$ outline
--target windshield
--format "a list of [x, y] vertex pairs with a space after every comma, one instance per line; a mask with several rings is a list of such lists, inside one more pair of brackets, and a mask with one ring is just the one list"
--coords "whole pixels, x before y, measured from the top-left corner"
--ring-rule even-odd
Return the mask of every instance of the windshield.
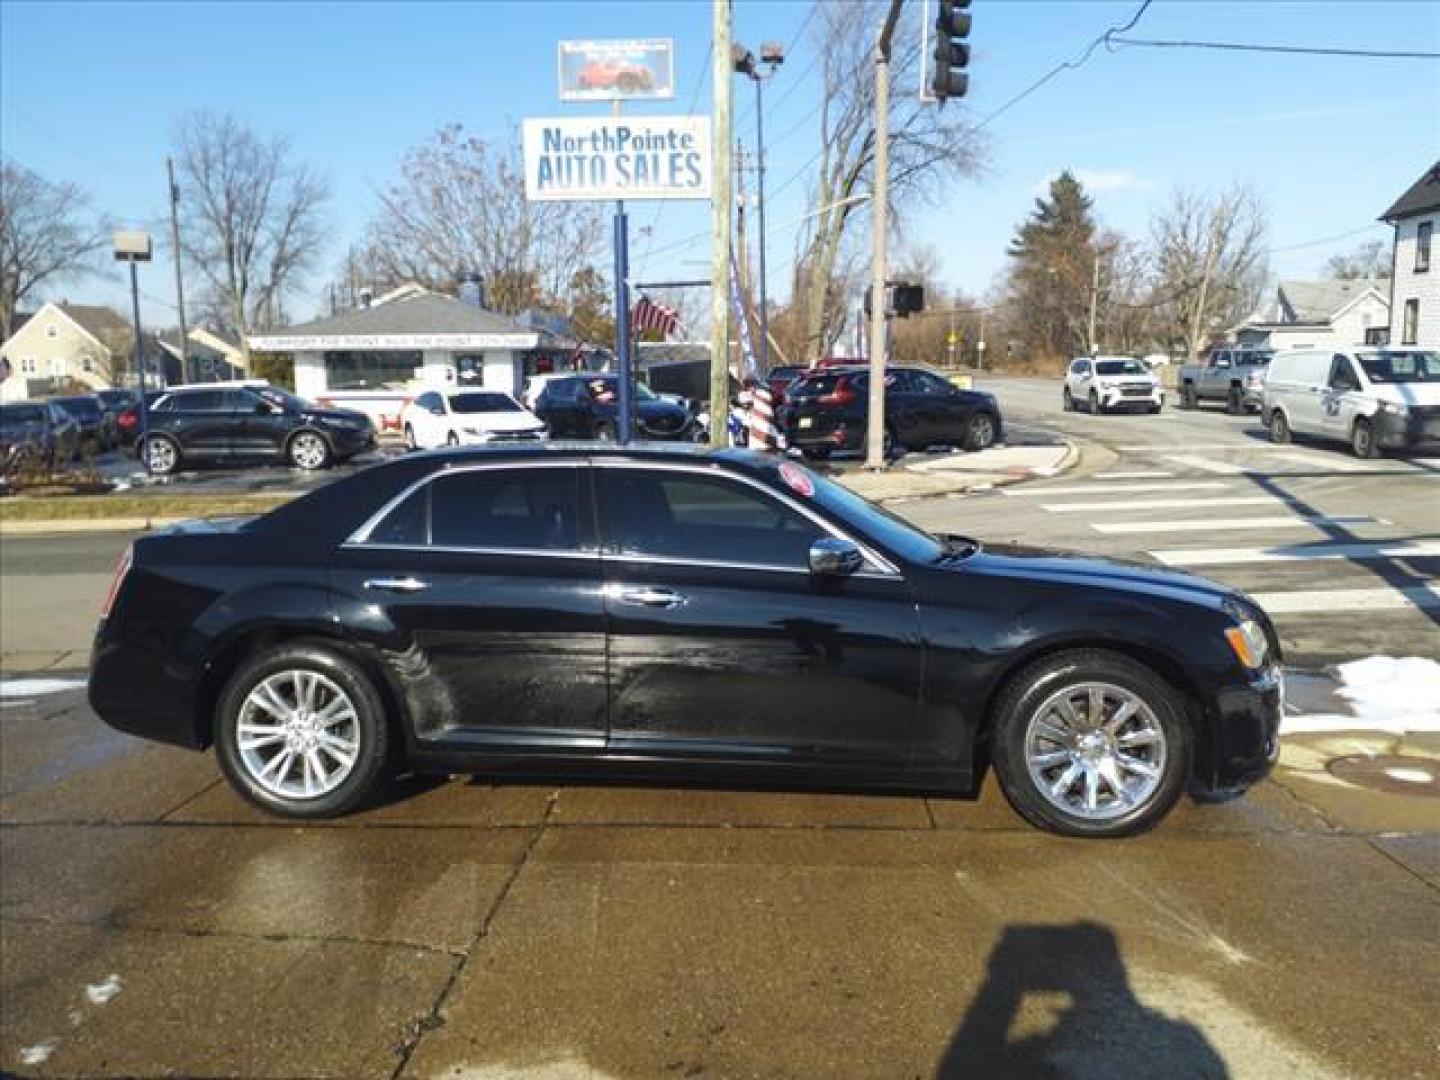
[[[612, 377], [587, 380], [586, 384], [592, 396], [600, 400], [613, 401], [618, 393], [618, 380]], [[634, 394], [636, 400], [645, 401], [657, 400], [657, 396], [644, 383], [635, 383]]]
[[41, 423], [44, 419], [43, 412], [40, 406], [32, 405], [11, 405], [0, 409], [0, 423], [6, 426]]
[[522, 411], [521, 407], [514, 399], [503, 393], [497, 392], [467, 392], [450, 395], [449, 400], [451, 412], [465, 414], [496, 412], [515, 412]]
[[850, 524], [876, 542], [906, 559], [917, 562], [933, 562], [945, 553], [947, 547], [942, 541], [892, 513], [866, 500], [843, 486], [791, 462], [786, 465], [803, 473], [813, 485], [812, 500], [824, 509]]
[[1097, 375], [1147, 375], [1148, 371], [1140, 362], [1133, 360], [1103, 360], [1097, 362], [1096, 367]]
[[1273, 356], [1273, 352], [1241, 352], [1235, 354], [1234, 362], [1236, 366], [1265, 366], [1269, 364]]
[[1432, 351], [1417, 351], [1411, 352], [1386, 351], [1360, 354], [1358, 358], [1367, 376], [1372, 383], [1401, 383], [1440, 382], [1440, 354]]
[[270, 404], [290, 410], [302, 410], [313, 409], [314, 405], [307, 400], [283, 390], [272, 387], [253, 388], [252, 392]]

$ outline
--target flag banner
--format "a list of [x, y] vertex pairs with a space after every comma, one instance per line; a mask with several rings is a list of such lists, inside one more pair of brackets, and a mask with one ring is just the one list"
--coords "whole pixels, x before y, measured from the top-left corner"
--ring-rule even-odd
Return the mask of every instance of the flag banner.
[[732, 248], [730, 263], [730, 275], [732, 299], [736, 315], [737, 328], [745, 374], [750, 378], [759, 379], [760, 375], [756, 361], [743, 301], [739, 284], [738, 269]]
[[678, 313], [667, 305], [642, 295], [633, 307], [631, 319], [632, 331], [654, 330], [660, 332], [667, 338], [675, 336], [681, 327]]

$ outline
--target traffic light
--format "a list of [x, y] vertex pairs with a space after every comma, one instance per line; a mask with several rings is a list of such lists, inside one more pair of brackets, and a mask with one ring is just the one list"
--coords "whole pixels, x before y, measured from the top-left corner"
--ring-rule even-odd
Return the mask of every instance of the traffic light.
[[970, 0], [939, 0], [935, 25], [936, 39], [934, 54], [934, 65], [931, 88], [935, 99], [942, 104], [949, 98], [964, 97], [968, 89], [968, 74], [966, 70], [970, 56], [969, 43], [965, 40], [971, 32], [972, 18], [968, 11]]

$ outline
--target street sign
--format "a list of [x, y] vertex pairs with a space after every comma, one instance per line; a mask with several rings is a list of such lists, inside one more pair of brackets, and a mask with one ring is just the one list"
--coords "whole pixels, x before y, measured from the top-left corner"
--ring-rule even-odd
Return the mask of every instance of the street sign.
[[708, 117], [669, 117], [579, 118], [530, 118], [522, 123], [526, 198], [533, 201], [677, 199], [709, 199], [711, 194], [711, 143]]
[[673, 99], [674, 92], [673, 42], [669, 39], [638, 40], [561, 41], [558, 50], [559, 98], [563, 101], [646, 100]]

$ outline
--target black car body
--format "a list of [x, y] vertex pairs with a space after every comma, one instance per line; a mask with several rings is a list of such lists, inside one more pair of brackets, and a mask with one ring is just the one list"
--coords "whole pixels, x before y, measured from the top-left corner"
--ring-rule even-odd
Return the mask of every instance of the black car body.
[[[318, 817], [356, 806], [364, 788], [311, 795], [308, 763], [303, 793], [268, 790], [260, 738], [299, 751], [334, 708], [350, 708], [357, 729], [344, 743], [414, 771], [689, 779], [725, 783], [970, 792], [991, 760], [1017, 808], [1042, 826], [1085, 835], [1117, 835], [1149, 826], [1189, 784], [1206, 792], [1239, 790], [1265, 774], [1277, 753], [1281, 698], [1278, 642], [1265, 615], [1242, 595], [1196, 577], [1029, 551], [989, 552], [955, 538], [933, 538], [794, 463], [748, 452], [548, 444], [544, 449], [481, 448], [411, 455], [338, 481], [260, 518], [183, 526], [137, 540], [121, 568], [95, 640], [88, 694], [99, 717], [120, 730], [196, 749], [215, 744], [227, 773], [245, 795], [279, 813]], [[1127, 687], [1142, 703], [1110, 706], [1114, 745], [1134, 747], [1158, 788], [1099, 822], [1026, 804], [1014, 730], [1031, 697], [1058, 689], [1063, 712], [1107, 716], [1105, 693]], [[271, 781], [300, 782], [270, 757]], [[320, 678], [346, 693], [311, 695]], [[1144, 718], [1150, 736], [1125, 729]]]
[[283, 461], [304, 469], [321, 468], [373, 448], [376, 442], [375, 424], [363, 413], [352, 410], [322, 408], [282, 390], [262, 385], [219, 386], [176, 389], [160, 396], [148, 410], [147, 460], [152, 472], [171, 473], [183, 462], [218, 462], [256, 460]]
[[[968, 450], [981, 450], [1001, 440], [1003, 436], [1001, 413], [994, 395], [959, 389], [933, 372], [911, 367], [887, 367], [886, 373], [884, 442], [888, 453], [934, 445], [961, 446]], [[857, 366], [830, 366], [812, 371], [788, 385], [781, 421], [787, 443], [811, 457], [823, 458], [834, 452], [862, 451], [866, 446], [869, 369]]]
[[[548, 381], [535, 404], [534, 411], [546, 424], [552, 437], [613, 440], [617, 430], [619, 381], [615, 375], [589, 374]], [[694, 418], [690, 410], [677, 402], [660, 397], [640, 383], [635, 389], [632, 405], [635, 433], [638, 438], [678, 441], [688, 439], [694, 426]]]
[[111, 445], [120, 445], [123, 441], [119, 422], [122, 415], [137, 404], [139, 397], [138, 391], [125, 389], [101, 389], [94, 394], [104, 416]]
[[[133, 447], [140, 434], [140, 396], [138, 392], [126, 392], [128, 399], [120, 406], [116, 419], [116, 433], [118, 445], [128, 449]], [[147, 390], [144, 394], [144, 400], [147, 406], [151, 406], [167, 393], [163, 390]]]
[[109, 422], [99, 400], [92, 395], [77, 395], [52, 399], [54, 403], [66, 411], [79, 425], [82, 448], [98, 453], [113, 445], [114, 437], [113, 423]]
[[0, 406], [0, 467], [9, 470], [37, 463], [53, 468], [68, 464], [79, 451], [81, 435], [80, 425], [68, 412], [51, 401], [17, 402]]

